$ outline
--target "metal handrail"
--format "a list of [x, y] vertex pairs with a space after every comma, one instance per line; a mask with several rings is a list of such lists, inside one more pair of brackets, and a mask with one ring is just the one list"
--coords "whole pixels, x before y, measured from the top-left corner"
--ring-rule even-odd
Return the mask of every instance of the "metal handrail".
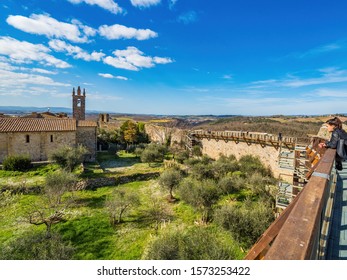
[[255, 245], [250, 250], [245, 258], [246, 259], [291, 260], [312, 259], [321, 259], [325, 257], [326, 235], [329, 230], [329, 224], [325, 224], [331, 214], [332, 194], [334, 192], [335, 180], [331, 178], [335, 175], [332, 171], [336, 150], [328, 149], [324, 154], [304, 188], [275, 221], [264, 233]]

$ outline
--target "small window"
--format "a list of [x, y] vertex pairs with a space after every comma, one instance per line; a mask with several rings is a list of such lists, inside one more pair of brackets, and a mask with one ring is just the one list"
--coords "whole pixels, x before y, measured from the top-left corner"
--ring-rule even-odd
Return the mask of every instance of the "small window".
[[77, 107], [81, 107], [81, 99], [77, 99]]
[[53, 135], [50, 135], [50, 142], [53, 142]]
[[26, 135], [26, 143], [29, 143], [30, 141], [30, 136], [28, 135]]

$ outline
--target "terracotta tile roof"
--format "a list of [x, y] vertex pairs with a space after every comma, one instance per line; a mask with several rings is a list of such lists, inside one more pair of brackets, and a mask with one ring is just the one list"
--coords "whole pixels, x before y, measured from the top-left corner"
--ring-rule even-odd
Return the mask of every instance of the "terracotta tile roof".
[[77, 126], [80, 127], [97, 127], [97, 123], [94, 121], [80, 120], [77, 122]]
[[27, 132], [56, 131], [76, 131], [76, 120], [70, 119], [51, 119], [29, 118], [0, 118], [0, 132]]
[[58, 116], [50, 112], [36, 113], [38, 112], [33, 112], [27, 115], [21, 116], [21, 118], [58, 118]]

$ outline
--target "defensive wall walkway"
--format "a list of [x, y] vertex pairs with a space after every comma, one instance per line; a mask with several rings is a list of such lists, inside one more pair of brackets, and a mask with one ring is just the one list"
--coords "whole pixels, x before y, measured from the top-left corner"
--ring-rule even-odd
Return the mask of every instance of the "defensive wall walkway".
[[245, 259], [292, 260], [316, 259], [327, 260], [336, 260], [347, 259], [347, 163], [343, 163], [343, 171], [336, 171], [334, 166], [335, 150], [329, 148], [324, 154], [310, 176], [305, 186], [300, 192], [263, 234], [249, 251]]
[[[343, 162], [343, 171], [337, 171], [334, 164], [336, 151], [332, 149], [319, 149], [318, 144], [324, 140], [313, 136], [309, 140], [270, 134], [239, 131], [212, 131], [196, 130], [188, 132], [187, 139], [187, 147], [192, 150], [195, 145], [199, 145], [199, 141], [204, 139], [227, 142], [232, 141], [236, 143], [245, 142], [249, 145], [258, 143], [262, 148], [269, 144], [276, 149], [287, 148], [287, 154], [293, 154], [293, 157], [287, 157], [288, 169], [293, 168], [293, 182], [295, 186], [295, 176], [300, 179], [300, 186], [295, 194], [290, 193], [290, 197], [275, 220], [249, 251], [245, 259], [286, 260], [320, 259], [325, 260], [347, 259], [347, 162]], [[299, 143], [300, 149], [296, 149]]]

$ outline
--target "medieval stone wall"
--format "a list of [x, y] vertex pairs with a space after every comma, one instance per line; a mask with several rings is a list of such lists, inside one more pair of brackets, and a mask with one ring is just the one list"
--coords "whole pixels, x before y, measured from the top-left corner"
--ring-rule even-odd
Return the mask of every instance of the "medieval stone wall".
[[7, 135], [4, 133], [0, 133], [0, 161], [1, 163], [6, 156], [7, 156], [8, 152], [7, 148], [8, 144]]
[[285, 181], [289, 175], [291, 179], [292, 173], [288, 170], [279, 168], [278, 162], [279, 158], [279, 149], [277, 149], [271, 145], [267, 145], [263, 147], [259, 144], [251, 143], [249, 146], [246, 142], [241, 142], [235, 143], [234, 141], [230, 141], [226, 142], [222, 140], [217, 141], [213, 139], [201, 139], [202, 148], [202, 152], [212, 158], [217, 159], [219, 158], [221, 154], [227, 156], [231, 155], [235, 155], [238, 160], [243, 156], [248, 155], [252, 155], [258, 157], [263, 164], [267, 167], [271, 169], [275, 177], [281, 176]]
[[[279, 168], [279, 149], [276, 150], [275, 146], [269, 145], [263, 147], [259, 144], [253, 143], [249, 145], [247, 143], [243, 142], [236, 143], [233, 141], [226, 142], [222, 140], [217, 141], [213, 139], [203, 139], [201, 141], [203, 154], [210, 156], [211, 158], [218, 159], [221, 154], [228, 156], [232, 154], [238, 159], [245, 155], [252, 155], [258, 157], [265, 166], [271, 169], [275, 177], [280, 177], [286, 181], [292, 181], [292, 170], [284, 169]], [[152, 142], [166, 143], [167, 138], [171, 137], [171, 145], [176, 142], [179, 143], [185, 140], [186, 131], [175, 128], [171, 128], [149, 124], [145, 124], [145, 130]]]
[[96, 127], [79, 127], [78, 125], [76, 133], [76, 142], [77, 144], [81, 144], [87, 148], [89, 153], [87, 156], [86, 161], [95, 161], [96, 157], [96, 141], [97, 143], [96, 136]]
[[0, 162], [2, 162], [5, 157], [13, 155], [28, 155], [32, 161], [38, 161], [47, 160], [50, 153], [64, 145], [74, 145], [76, 142], [76, 134], [73, 130], [72, 132], [32, 132], [28, 133], [22, 132], [4, 133], [0, 133]]
[[171, 140], [170, 144], [172, 145], [176, 143], [178, 144], [179, 143], [184, 142], [185, 134], [186, 133], [184, 130], [176, 128], [165, 127], [151, 124], [145, 124], [145, 131], [148, 135], [150, 140], [153, 142], [157, 142], [163, 144], [165, 144], [169, 138]]

